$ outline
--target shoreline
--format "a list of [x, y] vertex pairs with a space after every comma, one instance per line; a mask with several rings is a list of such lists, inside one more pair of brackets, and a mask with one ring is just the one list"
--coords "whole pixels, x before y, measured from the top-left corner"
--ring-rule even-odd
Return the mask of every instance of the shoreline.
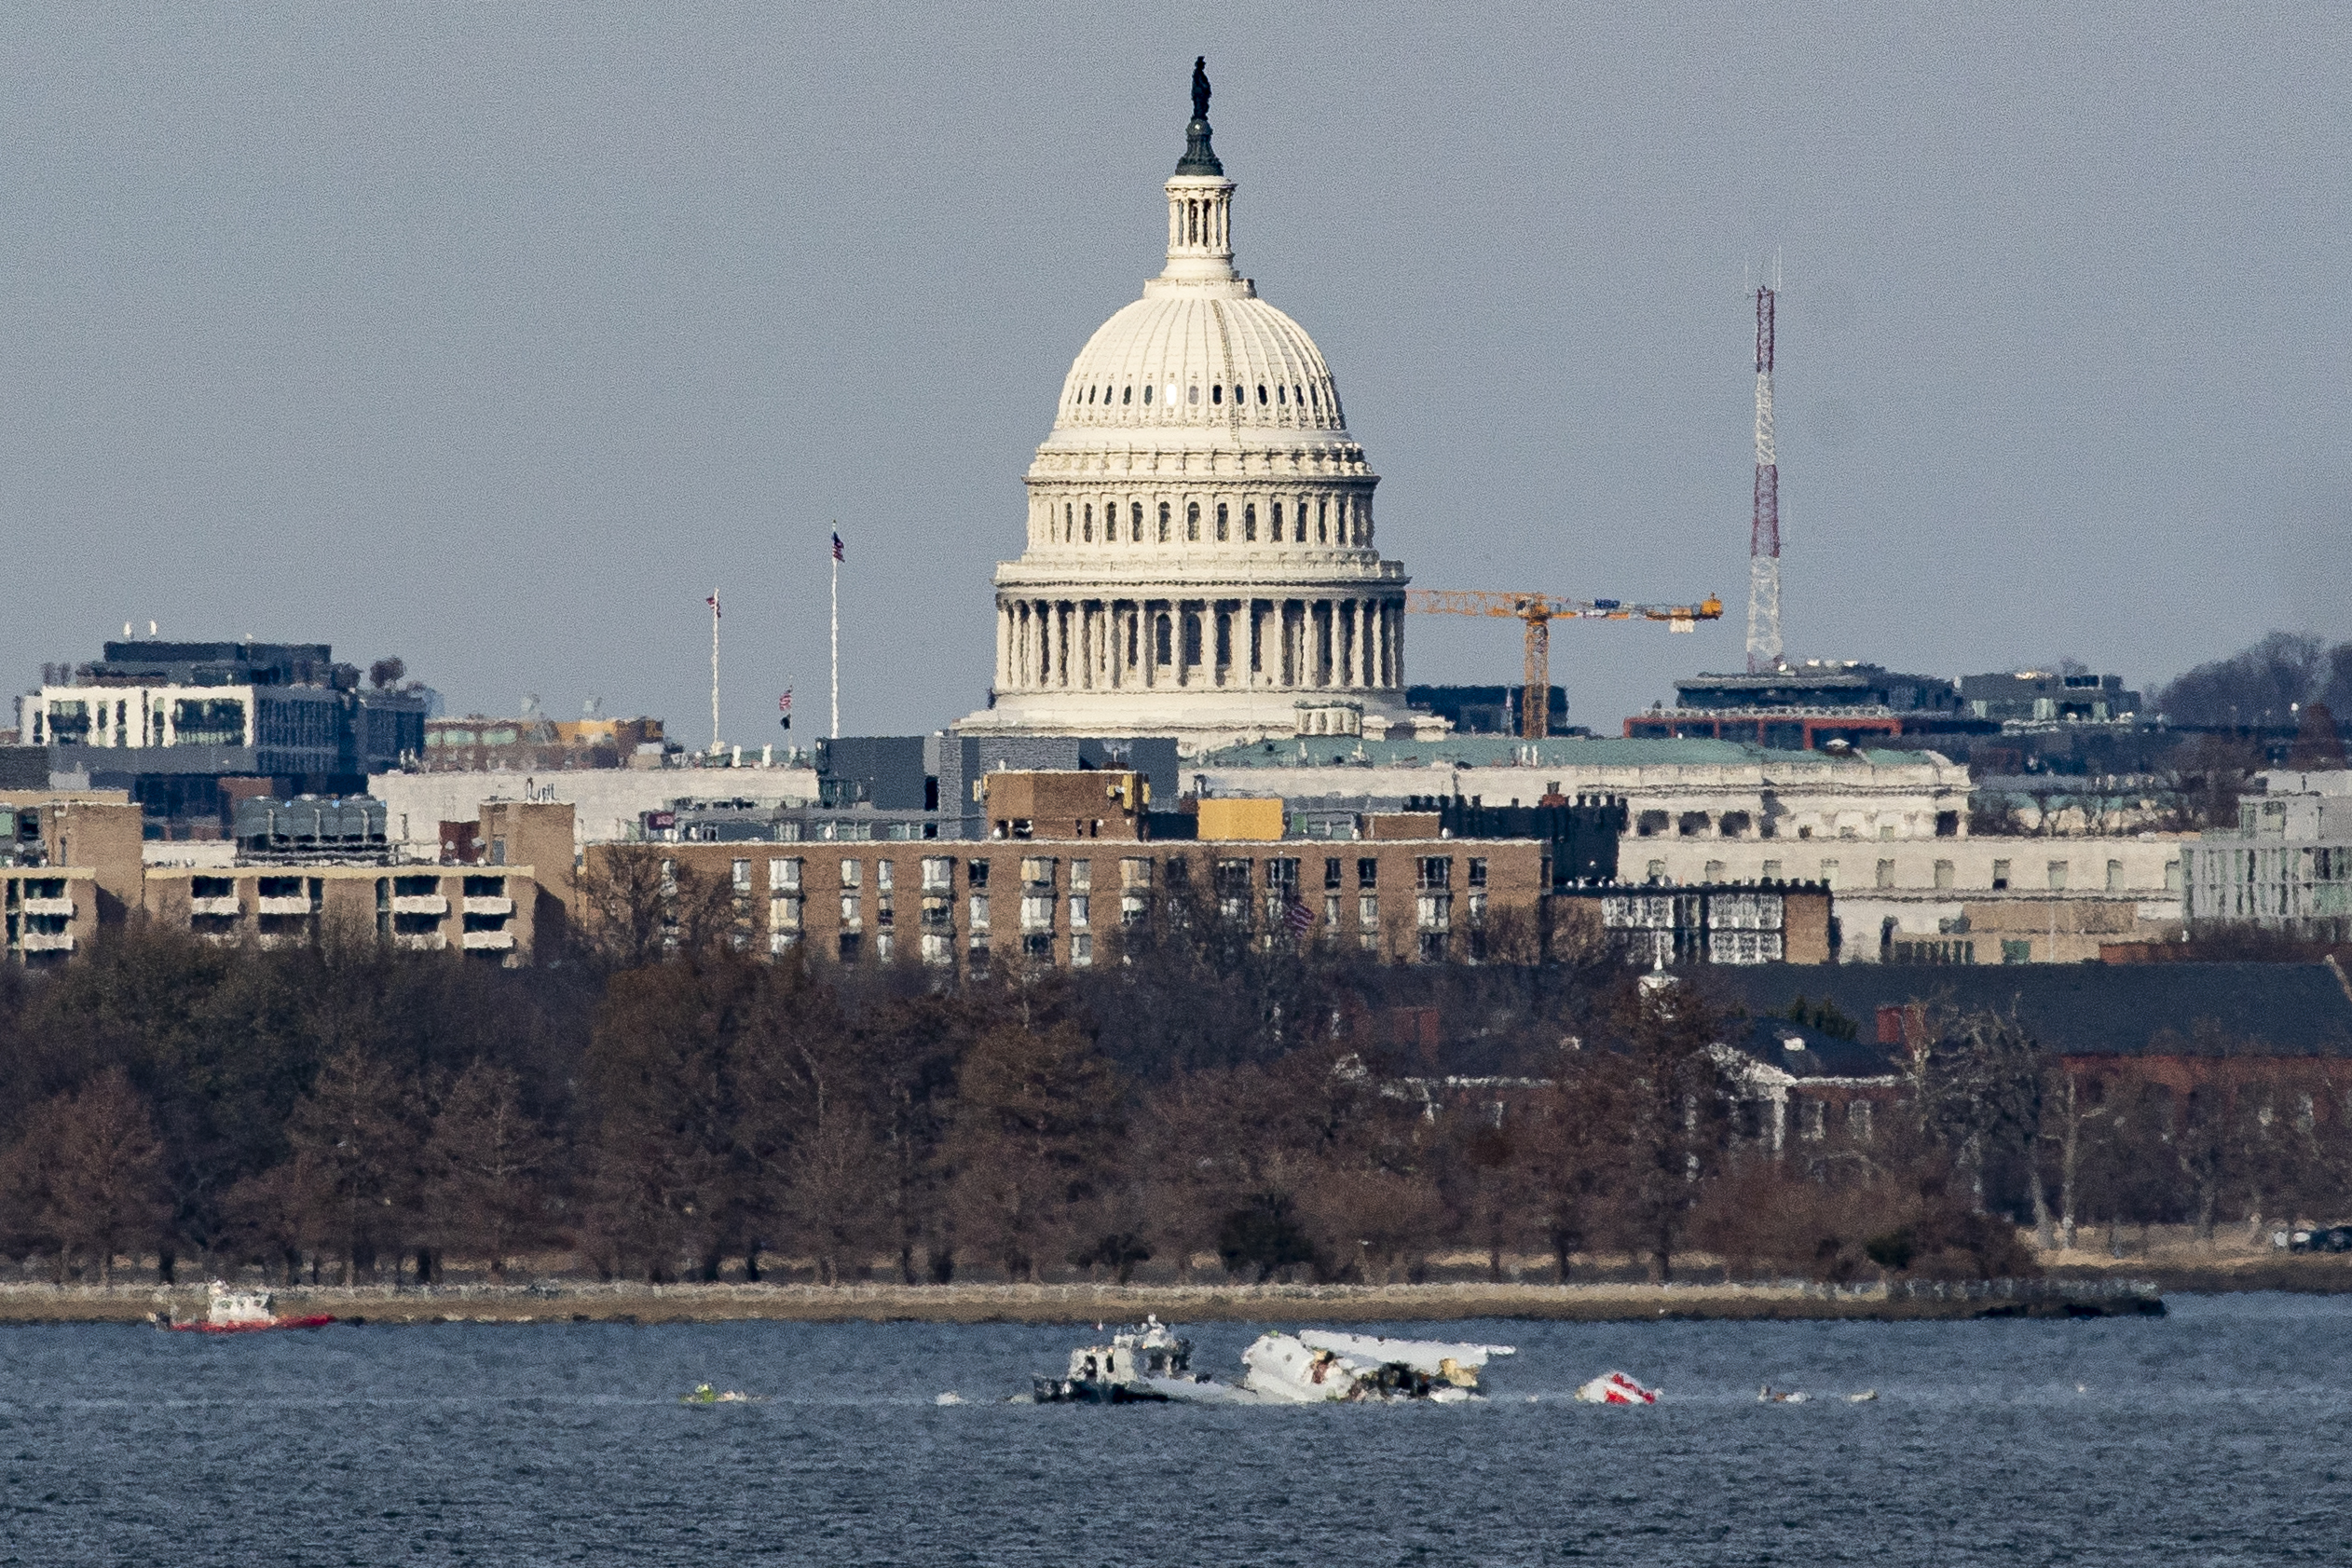
[[[281, 1315], [326, 1314], [350, 1324], [663, 1323], [750, 1321], [1070, 1325], [1138, 1320], [1149, 1313], [1169, 1322], [1352, 1323], [1491, 1319], [1589, 1322], [1674, 1321], [1935, 1321], [2163, 1315], [2162, 1281], [2082, 1278], [1939, 1287], [1922, 1283], [1837, 1288], [1805, 1285], [1644, 1284], [1148, 1285], [782, 1285], [552, 1282], [528, 1285], [287, 1287], [272, 1292]], [[201, 1317], [206, 1286], [59, 1286], [0, 1285], [0, 1324], [144, 1323], [154, 1316]]]

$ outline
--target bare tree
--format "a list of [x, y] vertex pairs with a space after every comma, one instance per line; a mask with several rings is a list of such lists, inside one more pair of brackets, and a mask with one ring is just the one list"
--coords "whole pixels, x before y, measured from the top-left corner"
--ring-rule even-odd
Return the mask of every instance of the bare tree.
[[543, 1241], [548, 1234], [549, 1181], [554, 1174], [558, 1148], [522, 1105], [519, 1076], [511, 1069], [477, 1060], [452, 1081], [434, 1117], [424, 1152], [424, 1203], [431, 1233], [440, 1247], [483, 1261], [494, 1280], [504, 1283], [507, 1264], [518, 1250]]
[[399, 1246], [399, 1229], [410, 1219], [417, 1182], [418, 1141], [413, 1087], [390, 1068], [355, 1050], [345, 1050], [324, 1061], [309, 1092], [297, 1103], [288, 1129], [322, 1238], [341, 1255], [344, 1285], [354, 1284], [360, 1269], [373, 1270], [380, 1248]]
[[157, 1241], [166, 1213], [162, 1171], [163, 1151], [145, 1103], [121, 1068], [109, 1068], [76, 1091], [49, 1099], [32, 1116], [19, 1151], [21, 1189], [34, 1198], [34, 1227], [55, 1241], [61, 1282], [77, 1259], [88, 1259], [101, 1284], [111, 1284], [115, 1257], [141, 1243]]
[[1924, 1026], [1908, 1029], [1908, 1066], [1913, 1106], [1929, 1139], [1948, 1149], [1969, 1186], [1975, 1211], [1984, 1210], [1987, 1163], [2017, 1152], [2028, 1156], [2028, 1183], [2039, 1227], [2047, 1228], [2046, 1203], [2038, 1166], [2031, 1157], [2038, 1139], [2044, 1070], [2041, 1048], [2016, 1016], [1984, 1009], [1965, 1014], [1940, 1007], [1925, 1010]]
[[659, 845], [628, 844], [603, 847], [591, 858], [577, 883], [583, 937], [589, 948], [608, 968], [632, 969], [675, 958], [715, 954], [732, 948], [737, 927], [734, 891], [726, 878], [703, 873], [665, 853]]
[[1124, 1110], [1116, 1077], [1078, 1023], [1065, 1017], [1036, 1029], [1010, 1020], [978, 1039], [962, 1067], [955, 1119], [949, 1144], [961, 1233], [995, 1256], [1011, 1279], [1032, 1279], [1041, 1258], [1055, 1254], [1077, 1207], [1091, 1199], [1108, 1174]]
[[1719, 1067], [1710, 1047], [1721, 1035], [1718, 1017], [1686, 985], [1672, 982], [1621, 992], [1607, 1042], [1582, 1057], [1567, 1112], [1608, 1129], [1614, 1144], [1606, 1176], [1609, 1220], [1632, 1251], [1648, 1258], [1654, 1279], [1671, 1280], [1673, 1256], [1680, 1248], [1702, 1179], [1710, 1173], [1727, 1141], [1728, 1101]]

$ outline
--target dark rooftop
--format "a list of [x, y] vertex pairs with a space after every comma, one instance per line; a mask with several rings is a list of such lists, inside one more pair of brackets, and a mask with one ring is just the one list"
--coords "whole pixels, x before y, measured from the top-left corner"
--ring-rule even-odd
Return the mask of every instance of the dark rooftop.
[[2291, 1056], [2352, 1056], [2352, 996], [2334, 970], [2323, 964], [2178, 963], [1960, 966], [1861, 964], [1716, 967], [1707, 972], [1720, 992], [1758, 1013], [1784, 1012], [1799, 994], [1815, 1005], [1826, 1001], [1860, 1024], [1864, 1042], [1875, 1041], [1878, 1008], [1918, 1002], [2006, 1010], [2014, 1003], [2020, 1019], [2053, 1053], [2087, 1056], [2168, 1054], [2185, 1047], [2160, 1037], [2190, 1038], [2199, 1021], [2209, 1020], [2228, 1035], [2273, 1054]]

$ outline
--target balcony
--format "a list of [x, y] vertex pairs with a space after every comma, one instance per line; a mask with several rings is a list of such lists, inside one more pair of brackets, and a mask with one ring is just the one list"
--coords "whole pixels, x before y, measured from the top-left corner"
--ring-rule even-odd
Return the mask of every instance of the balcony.
[[308, 916], [315, 912], [313, 904], [308, 895], [260, 896], [256, 899], [257, 912], [264, 916]]
[[192, 897], [189, 902], [191, 916], [237, 918], [241, 912], [241, 903], [238, 896], [230, 894], [218, 896]]
[[76, 939], [71, 932], [48, 932], [28, 931], [21, 934], [19, 944], [24, 952], [70, 952], [75, 950]]
[[513, 898], [505, 896], [481, 896], [468, 895], [463, 899], [462, 913], [471, 916], [508, 917], [513, 914], [515, 906]]
[[21, 909], [28, 916], [72, 917], [75, 912], [75, 905], [71, 896], [41, 897], [28, 896], [22, 900]]
[[462, 949], [470, 951], [512, 951], [516, 946], [514, 934], [510, 931], [499, 930], [496, 931], [471, 931], [463, 933], [460, 939]]
[[424, 915], [437, 917], [445, 916], [449, 909], [449, 901], [445, 895], [435, 893], [419, 895], [395, 895], [391, 901], [391, 912], [397, 915]]
[[401, 949], [436, 951], [445, 950], [447, 944], [446, 934], [437, 930], [430, 932], [411, 934], [394, 933], [391, 939], [394, 946]]

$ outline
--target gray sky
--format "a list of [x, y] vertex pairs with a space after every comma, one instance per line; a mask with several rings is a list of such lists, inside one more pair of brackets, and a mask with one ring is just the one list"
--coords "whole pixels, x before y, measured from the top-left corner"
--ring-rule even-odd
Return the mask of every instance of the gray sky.
[[[1751, 464], [1748, 259], [1783, 253], [1779, 394], [1788, 651], [1953, 674], [2072, 656], [2149, 684], [2278, 626], [2352, 636], [2352, 463], [2346, 460], [2346, 18], [2333, 7], [1500, 7], [1469, 17], [1359, 5], [1156, 7], [402, 7], [21, 8], [0, 52], [0, 497], [12, 559], [0, 668], [20, 684], [151, 617], [170, 634], [330, 640], [357, 662], [397, 652], [459, 711], [513, 712], [526, 690], [565, 717], [589, 694], [707, 739], [707, 592], [723, 591], [730, 740], [772, 740], [776, 690], [793, 683], [802, 739], [823, 720], [827, 532], [844, 535], [844, 729], [932, 729], [979, 704], [991, 664], [991, 564], [1019, 549], [1021, 476], [1077, 348], [1160, 265], [1161, 184], [1181, 150], [1191, 57], [1209, 55], [1242, 270], [1319, 339], [1379, 474], [1379, 543], [1423, 584], [1661, 598], [1723, 593], [1728, 620], [1689, 638], [1629, 625], [1563, 628], [1553, 662], [1579, 720], [1607, 732], [1688, 672], [1739, 662]], [[1415, 618], [1407, 666], [1415, 680], [1514, 681], [1515, 625]]]

